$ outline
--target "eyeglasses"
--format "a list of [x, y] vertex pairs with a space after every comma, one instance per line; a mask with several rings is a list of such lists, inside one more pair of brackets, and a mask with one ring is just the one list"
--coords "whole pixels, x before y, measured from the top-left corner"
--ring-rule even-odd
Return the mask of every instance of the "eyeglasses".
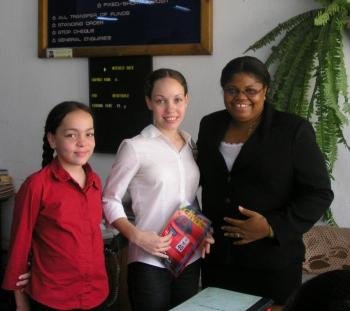
[[232, 87], [226, 87], [228, 88], [224, 88], [224, 92], [228, 95], [233, 97], [236, 98], [239, 96], [240, 92], [241, 92], [246, 96], [249, 98], [253, 97], [259, 94], [264, 88], [264, 87], [259, 90], [257, 90], [253, 88], [247, 88], [243, 90], [240, 90], [236, 88]]

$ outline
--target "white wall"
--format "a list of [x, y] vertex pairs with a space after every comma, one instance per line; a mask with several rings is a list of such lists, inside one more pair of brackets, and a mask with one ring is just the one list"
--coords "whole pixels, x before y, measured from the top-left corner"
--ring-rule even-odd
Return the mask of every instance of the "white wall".
[[[58, 102], [71, 99], [88, 103], [88, 59], [72, 59], [50, 60], [37, 58], [37, 0], [1, 0], [0, 22], [0, 168], [8, 169], [14, 180], [17, 189], [26, 176], [40, 168], [43, 125], [48, 111]], [[316, 3], [311, 0], [214, 0], [214, 21], [213, 25], [214, 49], [212, 56], [171, 56], [153, 57], [154, 68], [171, 67], [180, 70], [187, 78], [190, 88], [191, 104], [183, 127], [196, 138], [200, 119], [203, 115], [223, 107], [221, 92], [219, 86], [219, 77], [222, 67], [231, 59], [241, 55], [248, 46], [276, 25], [290, 17], [315, 7]], [[342, 148], [337, 164], [336, 162], [334, 189], [336, 197], [332, 209], [339, 225], [350, 227], [350, 215], [347, 211], [350, 207], [350, 199], [347, 195], [347, 181], [350, 176], [350, 171], [346, 164], [350, 158], [350, 153]], [[91, 163], [104, 180], [112, 163], [113, 155], [94, 154]], [[4, 236], [8, 240], [12, 200], [2, 206]], [[348, 36], [345, 45], [345, 53], [349, 70], [350, 45]], [[265, 61], [268, 49], [257, 51], [254, 55]], [[349, 129], [345, 129], [349, 138]]]

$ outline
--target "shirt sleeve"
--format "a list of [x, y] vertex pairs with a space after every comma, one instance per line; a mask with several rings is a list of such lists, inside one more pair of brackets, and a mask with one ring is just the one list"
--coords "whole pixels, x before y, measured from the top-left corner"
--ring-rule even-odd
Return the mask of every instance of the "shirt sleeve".
[[11, 290], [19, 289], [16, 284], [20, 275], [29, 271], [28, 261], [32, 243], [32, 237], [35, 225], [39, 212], [41, 204], [41, 199], [42, 187], [36, 182], [29, 178], [24, 182], [16, 196], [15, 204], [11, 229], [11, 245], [6, 269], [2, 286], [6, 289]]
[[116, 158], [108, 177], [107, 178], [103, 193], [103, 207], [104, 215], [108, 223], [112, 223], [119, 218], [125, 218], [127, 217], [123, 207], [122, 200], [126, 192], [131, 181], [139, 169], [139, 160], [130, 140], [124, 140], [121, 144], [116, 156]]

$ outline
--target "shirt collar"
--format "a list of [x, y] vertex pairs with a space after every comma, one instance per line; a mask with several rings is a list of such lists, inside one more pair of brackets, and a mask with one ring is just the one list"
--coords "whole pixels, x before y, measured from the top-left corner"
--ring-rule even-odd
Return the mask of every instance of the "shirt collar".
[[[62, 167], [57, 157], [55, 157], [50, 164], [52, 173], [54, 177], [58, 180], [62, 181], [66, 181], [71, 180], [75, 182], [68, 172]], [[98, 189], [99, 187], [98, 179], [97, 175], [93, 173], [91, 166], [87, 163], [83, 166], [83, 167], [86, 173], [86, 183], [85, 188], [88, 187], [93, 186]]]
[[[160, 137], [160, 136], [164, 137], [164, 135], [160, 132], [158, 128], [152, 124], [150, 124], [150, 125], [143, 129], [141, 133], [142, 136], [149, 138], [153, 138]], [[186, 143], [191, 145], [191, 135], [185, 131], [181, 130], [179, 130], [180, 133]]]

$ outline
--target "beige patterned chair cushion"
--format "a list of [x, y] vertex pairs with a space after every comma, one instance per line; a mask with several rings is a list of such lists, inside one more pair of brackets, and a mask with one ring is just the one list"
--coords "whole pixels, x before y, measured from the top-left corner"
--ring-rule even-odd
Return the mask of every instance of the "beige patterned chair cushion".
[[317, 274], [337, 269], [350, 269], [350, 228], [343, 228], [322, 225], [318, 226], [315, 226], [305, 233], [303, 237], [306, 249], [305, 260], [303, 264], [303, 270], [308, 273]]

